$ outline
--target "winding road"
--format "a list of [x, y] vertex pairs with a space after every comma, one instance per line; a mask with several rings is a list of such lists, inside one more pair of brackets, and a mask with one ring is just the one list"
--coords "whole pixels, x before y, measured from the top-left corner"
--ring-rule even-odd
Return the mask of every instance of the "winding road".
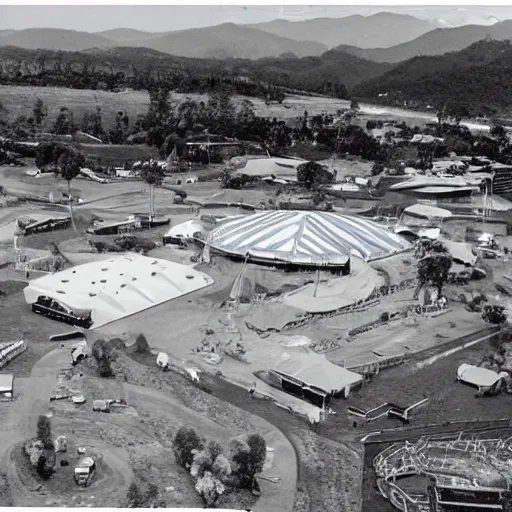
[[[0, 403], [0, 456], [1, 466], [6, 468], [10, 486], [18, 498], [22, 497], [24, 504], [31, 503], [40, 506], [42, 497], [24, 487], [17, 477], [16, 470], [11, 461], [11, 453], [15, 446], [35, 435], [38, 417], [48, 412], [50, 400], [55, 388], [59, 370], [70, 367], [69, 351], [58, 348], [47, 354], [35, 364], [29, 377], [15, 379], [14, 384], [15, 401]], [[285, 512], [293, 512], [293, 508], [297, 476], [297, 460], [294, 448], [282, 432], [259, 416], [251, 415], [250, 421], [258, 430], [272, 449], [269, 467], [264, 470], [263, 476], [279, 476], [280, 481], [276, 484], [264, 479], [260, 479], [261, 496], [253, 509], [256, 512], [271, 512], [278, 510]], [[122, 383], [129, 403], [137, 409], [137, 405], [153, 408], [157, 411], [165, 408], [181, 418], [184, 424], [202, 422], [212, 424], [210, 420], [191, 410], [168, 394], [145, 387]], [[131, 478], [131, 470], [123, 465], [110, 447], [103, 447], [108, 450], [108, 463], [114, 470], [124, 472], [121, 479], [127, 487]]]

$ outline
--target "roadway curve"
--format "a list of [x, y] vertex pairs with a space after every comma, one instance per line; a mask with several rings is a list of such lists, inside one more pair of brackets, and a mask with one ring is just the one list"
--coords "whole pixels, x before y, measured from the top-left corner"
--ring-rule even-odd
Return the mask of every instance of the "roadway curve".
[[[0, 403], [0, 432], [0, 467], [5, 467], [15, 504], [21, 498], [25, 507], [30, 503], [34, 506], [40, 506], [42, 497], [25, 486], [18, 477], [15, 466], [11, 461], [13, 448], [35, 435], [38, 416], [48, 413], [50, 398], [55, 389], [58, 371], [69, 367], [69, 354], [67, 350], [55, 349], [39, 360], [34, 366], [29, 377], [15, 379], [14, 386], [15, 401], [8, 403]], [[277, 510], [284, 512], [293, 512], [293, 508], [297, 478], [297, 458], [295, 450], [290, 442], [281, 431], [260, 417], [251, 414], [250, 421], [273, 449], [272, 467], [268, 471], [268, 476], [280, 475], [281, 481], [276, 485], [260, 478], [261, 496], [253, 510], [257, 512], [271, 512]], [[172, 410], [183, 419], [184, 423], [204, 420], [199, 414], [188, 408], [168, 394], [148, 388], [129, 384], [123, 384], [128, 401], [137, 408], [137, 404], [151, 404], [151, 408]], [[107, 464], [116, 475], [116, 487], [128, 487], [132, 472], [110, 446], [98, 446], [97, 442], [93, 443], [104, 453]]]

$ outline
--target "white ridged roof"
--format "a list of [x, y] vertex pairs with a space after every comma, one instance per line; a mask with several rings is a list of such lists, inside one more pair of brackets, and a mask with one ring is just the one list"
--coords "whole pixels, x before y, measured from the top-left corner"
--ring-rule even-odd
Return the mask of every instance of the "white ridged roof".
[[114, 257], [111, 259], [84, 264], [34, 280], [23, 290], [27, 303], [32, 304], [42, 295], [50, 297], [73, 309], [91, 310], [94, 328], [192, 292], [213, 284], [213, 279], [191, 267], [169, 261], [134, 254]]

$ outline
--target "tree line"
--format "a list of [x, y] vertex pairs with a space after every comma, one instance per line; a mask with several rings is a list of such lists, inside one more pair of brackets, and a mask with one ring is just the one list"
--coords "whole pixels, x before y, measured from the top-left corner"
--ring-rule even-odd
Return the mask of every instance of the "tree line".
[[[0, 49], [0, 85], [20, 85], [66, 87], [77, 89], [104, 90], [116, 92], [126, 88], [144, 90], [155, 87], [166, 87], [181, 93], [203, 93], [228, 86], [241, 95], [263, 98], [268, 101], [282, 101], [286, 91], [298, 90], [344, 98], [349, 96], [341, 76], [330, 70], [326, 73], [316, 73], [311, 68], [312, 63], [301, 59], [279, 59], [255, 61], [235, 59], [220, 61], [213, 59], [193, 59], [172, 56], [143, 48], [119, 48], [112, 50], [83, 53], [48, 50], [31, 50], [9, 47]], [[313, 63], [318, 67], [325, 65], [321, 60]], [[303, 63], [297, 67], [296, 61]]]

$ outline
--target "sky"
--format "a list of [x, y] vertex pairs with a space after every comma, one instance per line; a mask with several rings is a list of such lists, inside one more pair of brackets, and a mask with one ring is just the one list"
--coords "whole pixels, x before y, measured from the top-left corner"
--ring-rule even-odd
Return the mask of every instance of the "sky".
[[490, 24], [497, 20], [512, 19], [512, 6], [501, 5], [497, 6], [456, 5], [446, 6], [440, 5], [434, 6], [408, 5], [390, 6], [382, 4], [373, 6], [363, 5], [322, 5], [316, 6], [300, 5], [145, 5], [23, 5], [0, 5], [0, 29], [49, 28], [59, 28], [93, 32], [117, 28], [132, 28], [152, 32], [160, 32], [210, 26], [228, 22], [243, 24], [264, 22], [279, 18], [291, 21], [299, 21], [320, 17], [342, 17], [354, 14], [369, 15], [384, 11], [412, 15], [422, 19], [432, 20], [441, 18], [449, 26], [458, 26], [466, 24]]

